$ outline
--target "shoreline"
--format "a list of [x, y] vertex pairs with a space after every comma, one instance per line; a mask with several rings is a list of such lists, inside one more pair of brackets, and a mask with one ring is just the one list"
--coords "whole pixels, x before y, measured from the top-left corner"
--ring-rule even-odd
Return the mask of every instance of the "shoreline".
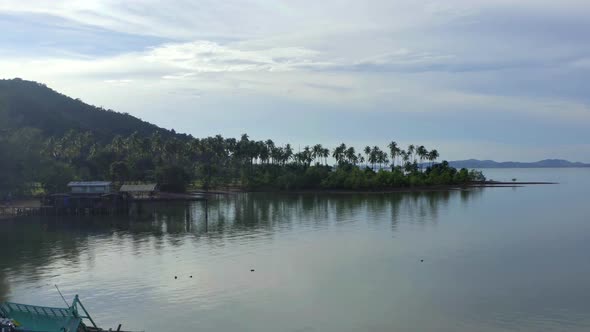
[[[465, 190], [473, 188], [513, 188], [522, 187], [528, 185], [546, 185], [559, 184], [555, 182], [509, 182], [488, 181], [466, 184], [405, 187], [398, 187], [375, 190], [331, 189], [301, 189], [297, 190], [261, 189], [247, 189], [235, 187], [231, 188], [215, 188], [207, 191], [202, 189], [190, 191], [186, 193], [163, 193], [162, 197], [151, 201], [171, 201], [194, 200], [202, 200], [205, 198], [195, 195], [226, 195], [246, 193], [268, 193], [291, 194], [376, 194], [399, 193], [426, 192], [439, 192], [446, 191]], [[26, 208], [36, 208], [40, 207], [40, 200], [35, 198], [19, 199], [13, 201], [9, 204], [0, 203], [0, 208], [9, 208], [13, 207]], [[137, 201], [145, 201], [141, 199]]]
[[[543, 185], [560, 184], [556, 182], [508, 182], [487, 181], [466, 184], [450, 185], [443, 185], [389, 188], [378, 190], [361, 190], [339, 189], [317, 189], [283, 190], [269, 189], [249, 190], [235, 187], [231, 188], [216, 188], [208, 191], [202, 190], [194, 190], [183, 194], [167, 193], [166, 198], [154, 201], [166, 202], [194, 200], [207, 200], [202, 196], [215, 195], [227, 195], [249, 193], [261, 193], [285, 195], [311, 194], [344, 195], [350, 195], [359, 194], [363, 195], [378, 194], [411, 193], [445, 192], [460, 191], [481, 188], [514, 188], [523, 187], [527, 185]], [[36, 208], [40, 206], [40, 200], [34, 199], [20, 199], [13, 201], [10, 205], [0, 204], [0, 210], [3, 208]], [[0, 220], [13, 219], [16, 215], [0, 213]], [[200, 195], [200, 197], [195, 196]]]
[[267, 189], [255, 189], [233, 188], [225, 189], [222, 187], [209, 190], [194, 190], [189, 192], [193, 194], [218, 195], [226, 195], [246, 193], [267, 193], [290, 194], [377, 194], [400, 193], [427, 192], [437, 192], [463, 190], [474, 188], [513, 188], [522, 187], [528, 185], [545, 185], [560, 184], [555, 182], [543, 182], [539, 181], [519, 182], [510, 182], [486, 181], [486, 182], [452, 185], [443, 185], [425, 186], [388, 188], [377, 190], [328, 189], [311, 189], [289, 190]]

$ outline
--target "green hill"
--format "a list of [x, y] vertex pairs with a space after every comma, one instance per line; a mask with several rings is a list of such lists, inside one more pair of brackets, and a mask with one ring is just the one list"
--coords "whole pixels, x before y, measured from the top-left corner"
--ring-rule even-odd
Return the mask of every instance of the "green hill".
[[78, 99], [74, 99], [57, 92], [43, 84], [16, 78], [17, 79], [0, 80], [0, 126], [6, 130], [28, 127], [39, 129], [44, 136], [55, 136], [60, 137], [70, 130], [74, 130], [83, 132], [90, 131], [100, 140], [109, 141], [116, 135], [127, 136], [135, 132], [142, 136], [148, 136], [158, 131], [163, 137], [173, 136], [175, 133], [144, 121], [128, 114], [107, 110], [87, 104]]
[[16, 78], [17, 79], [0, 80], [0, 201], [8, 193], [19, 195], [27, 195], [32, 191], [31, 186], [41, 185], [47, 190], [54, 191], [63, 190], [66, 182], [75, 179], [97, 179], [107, 178], [110, 173], [110, 165], [113, 161], [123, 158], [123, 154], [131, 155], [130, 146], [125, 152], [119, 151], [118, 155], [106, 148], [112, 141], [124, 144], [131, 140], [150, 142], [153, 137], [162, 142], [187, 142], [191, 137], [161, 128], [130, 115], [93, 106], [59, 93], [43, 84]]

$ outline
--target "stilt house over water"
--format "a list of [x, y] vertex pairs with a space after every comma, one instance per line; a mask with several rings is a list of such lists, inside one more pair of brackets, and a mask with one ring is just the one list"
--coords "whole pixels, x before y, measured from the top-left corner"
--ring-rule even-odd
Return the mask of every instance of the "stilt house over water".
[[42, 208], [47, 210], [51, 213], [62, 215], [97, 214], [116, 214], [125, 213], [128, 209], [128, 200], [126, 195], [113, 190], [112, 182], [104, 181], [84, 181], [82, 182], [70, 182], [68, 186], [70, 193], [61, 193], [49, 195], [44, 198], [42, 202]]
[[146, 184], [123, 184], [120, 188], [119, 193], [126, 194], [130, 197], [134, 199], [152, 199], [156, 197], [158, 192], [158, 188], [157, 184], [153, 183]]
[[67, 185], [70, 190], [72, 194], [107, 194], [112, 192], [112, 182], [106, 181], [83, 181], [81, 182], [71, 182]]

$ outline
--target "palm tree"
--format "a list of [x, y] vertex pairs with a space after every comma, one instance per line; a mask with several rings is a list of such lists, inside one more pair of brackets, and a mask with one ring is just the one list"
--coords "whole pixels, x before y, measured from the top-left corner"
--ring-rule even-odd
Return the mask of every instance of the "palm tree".
[[[237, 140], [234, 138], [227, 138], [224, 143], [224, 146], [228, 155], [233, 157], [236, 151], [237, 144]], [[195, 139], [196, 142], [200, 141], [197, 139]]]
[[359, 165], [365, 162], [365, 159], [361, 153], [358, 153], [357, 157], [356, 158], [357, 162], [358, 160]]
[[141, 138], [136, 130], [134, 133], [127, 137], [124, 141], [125, 141], [125, 145], [127, 146], [131, 153], [134, 153], [141, 154], [142, 145]]
[[271, 162], [274, 166], [274, 164], [280, 162], [283, 150], [281, 147], [272, 147], [271, 152], [270, 150]]
[[238, 159], [242, 162], [249, 159], [250, 155], [250, 143], [249, 136], [246, 134], [242, 134], [240, 140], [237, 142], [236, 147], [236, 152]]
[[[319, 159], [323, 156], [323, 148], [321, 144], [317, 144], [313, 146], [312, 151], [312, 156], [314, 160]], [[319, 162], [318, 163], [319, 165]]]
[[178, 164], [179, 158], [182, 151], [182, 146], [181, 142], [177, 139], [176, 138], [172, 138], [170, 139], [164, 143], [164, 153], [166, 157], [167, 161], [168, 160], [174, 165]]
[[250, 147], [249, 152], [250, 150], [250, 157], [252, 161], [253, 164], [258, 162], [262, 153], [262, 149], [266, 147], [266, 145], [261, 141], [251, 141]]
[[428, 153], [428, 159], [431, 163], [431, 168], [434, 162], [439, 156], [439, 154], [437, 150], [435, 148]]
[[345, 155], [346, 159], [349, 163], [353, 164], [356, 164], [355, 160], [356, 158], [356, 153], [354, 147], [350, 147], [346, 150]]
[[413, 162], [414, 158], [415, 146], [412, 144], [410, 144], [407, 151], [411, 162], [412, 160]]
[[370, 155], [372, 150], [370, 146], [366, 146], [364, 149], [364, 152], [366, 156], [366, 161], [368, 162], [370, 158]]
[[289, 161], [293, 156], [293, 150], [290, 144], [286, 144], [284, 151], [283, 160], [283, 164], [288, 163]]
[[[264, 142], [266, 149], [268, 152], [268, 156], [270, 157], [272, 156], [271, 152], [275, 149], [275, 145], [274, 142], [270, 139], [269, 139]], [[271, 162], [273, 162], [272, 159]]]
[[378, 151], [377, 158], [377, 160], [380, 165], [380, 169], [381, 169], [383, 164], [385, 164], [389, 162], [387, 155], [387, 153], [383, 151]]
[[276, 147], [272, 153], [274, 162], [277, 164], [282, 164], [283, 162], [285, 152], [283, 147]]
[[382, 153], [379, 147], [378, 146], [374, 146], [371, 151], [370, 155], [369, 156], [369, 161], [371, 162], [373, 171], [375, 168], [375, 163], [378, 163], [379, 161], [380, 154]]
[[403, 163], [404, 168], [408, 163], [410, 158], [409, 156], [409, 153], [404, 150], [403, 149], [400, 153], [401, 156], [404, 164]]
[[161, 157], [162, 147], [162, 138], [160, 132], [156, 132], [150, 137], [151, 143], [152, 153], [156, 156]]
[[270, 155], [270, 145], [268, 145], [263, 142], [257, 142], [257, 149], [260, 159], [261, 163], [268, 163], [268, 162]]
[[420, 160], [420, 168], [422, 171], [422, 163], [424, 159], [428, 156], [428, 150], [422, 145], [418, 147], [417, 150], [416, 150]]
[[332, 156], [336, 159], [337, 163], [340, 164], [343, 162], [344, 155], [346, 150], [346, 145], [343, 143], [337, 147], [333, 150]]
[[388, 146], [390, 150], [390, 154], [392, 159], [392, 170], [395, 166], [395, 161], [397, 156], [399, 155], [400, 149], [395, 141], [392, 141]]
[[306, 167], [309, 167], [313, 159], [312, 152], [309, 146], [305, 146], [303, 151], [302, 154], [302, 158], [303, 162]]
[[113, 139], [111, 143], [112, 150], [117, 154], [121, 154], [124, 153], [125, 147], [125, 142], [123, 138], [119, 135], [116, 135]]
[[294, 160], [298, 165], [303, 163], [304, 161], [304, 159], [303, 152], [298, 152], [293, 154], [293, 158]]
[[328, 163], [327, 159], [330, 155], [330, 150], [327, 148], [323, 148], [321, 154], [321, 155], [324, 159], [325, 163], [326, 166]]

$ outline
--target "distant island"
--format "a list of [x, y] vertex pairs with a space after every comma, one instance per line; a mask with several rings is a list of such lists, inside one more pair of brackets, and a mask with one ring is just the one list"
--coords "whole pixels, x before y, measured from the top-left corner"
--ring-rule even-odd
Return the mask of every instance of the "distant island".
[[560, 159], [547, 159], [535, 162], [515, 162], [511, 161], [503, 162], [498, 162], [491, 160], [485, 160], [470, 159], [466, 160], [449, 161], [450, 167], [461, 168], [477, 169], [486, 168], [571, 168], [590, 167], [590, 164], [578, 162], [573, 162]]

